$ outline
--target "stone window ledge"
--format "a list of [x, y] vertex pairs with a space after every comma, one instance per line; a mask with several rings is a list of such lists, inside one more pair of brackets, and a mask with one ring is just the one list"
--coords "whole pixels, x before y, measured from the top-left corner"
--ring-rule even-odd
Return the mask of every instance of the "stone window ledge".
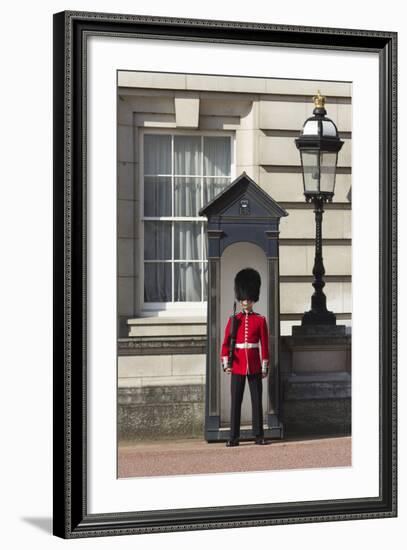
[[129, 337], [143, 338], [148, 337], [179, 337], [181, 338], [197, 336], [206, 336], [207, 328], [206, 318], [199, 316], [191, 317], [148, 317], [129, 319], [127, 322]]
[[183, 317], [143, 317], [127, 319], [128, 333], [128, 338], [119, 338], [118, 345], [118, 355], [149, 355], [172, 354], [201, 354], [206, 352], [206, 346], [207, 326], [206, 317], [199, 316]]
[[192, 324], [206, 324], [206, 316], [183, 316], [179, 315], [177, 316], [150, 316], [140, 317], [128, 319], [127, 323], [130, 327], [130, 325], [161, 325]]

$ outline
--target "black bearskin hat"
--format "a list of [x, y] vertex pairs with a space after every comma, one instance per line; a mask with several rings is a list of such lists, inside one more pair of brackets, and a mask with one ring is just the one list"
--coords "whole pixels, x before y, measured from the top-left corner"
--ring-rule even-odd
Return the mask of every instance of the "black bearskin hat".
[[239, 301], [247, 299], [256, 302], [259, 300], [260, 287], [261, 283], [261, 278], [259, 274], [255, 269], [249, 268], [245, 268], [237, 273], [234, 283], [235, 295], [237, 300]]

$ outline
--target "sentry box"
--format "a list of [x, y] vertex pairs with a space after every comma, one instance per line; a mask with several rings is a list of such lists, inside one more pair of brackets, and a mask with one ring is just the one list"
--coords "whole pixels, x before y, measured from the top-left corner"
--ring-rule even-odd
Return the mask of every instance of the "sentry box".
[[[263, 381], [264, 386], [263, 390], [264, 430], [266, 438], [283, 438], [283, 426], [280, 420], [279, 341], [280, 335], [279, 278], [279, 226], [280, 218], [289, 214], [244, 172], [220, 193], [200, 210], [199, 215], [207, 217], [208, 253], [208, 290], [207, 337], [205, 437], [208, 442], [225, 440], [229, 439], [230, 413], [230, 378], [222, 370], [220, 360], [220, 351], [224, 328], [228, 318], [233, 313], [234, 293], [234, 276], [241, 269], [252, 266], [260, 273], [262, 281], [259, 301], [254, 306], [254, 311], [266, 316], [269, 329], [270, 373]], [[240, 440], [252, 439], [250, 398], [247, 387], [242, 405], [241, 430]]]

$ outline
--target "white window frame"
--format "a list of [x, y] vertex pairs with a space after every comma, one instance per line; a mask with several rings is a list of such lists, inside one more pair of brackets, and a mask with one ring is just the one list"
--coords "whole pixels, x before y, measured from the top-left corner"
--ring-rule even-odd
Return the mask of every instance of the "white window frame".
[[[235, 180], [236, 166], [235, 162], [236, 154], [236, 136], [234, 131], [187, 130], [172, 128], [139, 128], [139, 168], [138, 181], [140, 182], [139, 189], [139, 195], [138, 230], [140, 246], [138, 259], [140, 268], [139, 273], [139, 287], [138, 289], [140, 298], [140, 316], [205, 316], [207, 311], [207, 301], [191, 302], [144, 302], [144, 135], [149, 134], [180, 135], [203, 136], [210, 136], [217, 137], [226, 136], [231, 138], [231, 181]], [[202, 221], [207, 218], [198, 216], [196, 217], [161, 217], [156, 219], [163, 221], [167, 219], [170, 221]], [[197, 260], [196, 263], [203, 263], [202, 260]], [[174, 246], [174, 240], [172, 235], [172, 246]], [[153, 221], [154, 217], [147, 217]], [[201, 240], [203, 248], [203, 234]], [[174, 265], [173, 258], [170, 262]], [[203, 232], [203, 223], [201, 231]]]

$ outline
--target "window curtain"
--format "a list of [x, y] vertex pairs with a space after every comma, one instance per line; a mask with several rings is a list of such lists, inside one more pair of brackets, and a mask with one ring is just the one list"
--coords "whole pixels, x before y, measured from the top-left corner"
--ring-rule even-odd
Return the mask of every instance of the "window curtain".
[[[202, 182], [201, 178], [202, 170], [201, 166], [202, 160], [202, 141], [200, 136], [174, 136], [174, 172], [176, 176], [174, 180], [174, 216], [198, 216], [198, 211], [202, 204]], [[201, 267], [199, 262], [174, 262], [174, 301], [201, 301]], [[174, 222], [174, 260], [198, 260], [202, 258], [201, 222], [194, 222]]]
[[171, 136], [165, 135], [149, 135], [147, 134], [144, 139], [144, 216], [152, 216], [156, 217], [172, 215], [171, 178]]
[[231, 157], [230, 138], [218, 136], [220, 137], [204, 137], [204, 147], [203, 172], [204, 176], [212, 176], [204, 178], [204, 204], [208, 203], [230, 183]]
[[172, 279], [171, 272], [172, 268], [171, 263], [145, 263], [144, 278], [145, 278], [144, 293], [144, 302], [172, 302]]
[[174, 172], [175, 176], [174, 185], [174, 216], [198, 216], [198, 212], [201, 205], [201, 154], [201, 136], [174, 136]]
[[[201, 262], [176, 262], [174, 268], [174, 301], [201, 301]], [[201, 222], [174, 222], [174, 258], [177, 260], [202, 260], [202, 251]]]
[[[172, 172], [171, 151], [171, 135], [152, 135], [146, 134], [144, 140], [144, 217], [150, 217], [172, 216], [172, 207], [171, 176]], [[144, 262], [144, 302], [165, 302], [172, 301], [172, 266], [170, 262]], [[146, 220], [144, 224], [144, 260], [171, 260], [171, 222]]]

